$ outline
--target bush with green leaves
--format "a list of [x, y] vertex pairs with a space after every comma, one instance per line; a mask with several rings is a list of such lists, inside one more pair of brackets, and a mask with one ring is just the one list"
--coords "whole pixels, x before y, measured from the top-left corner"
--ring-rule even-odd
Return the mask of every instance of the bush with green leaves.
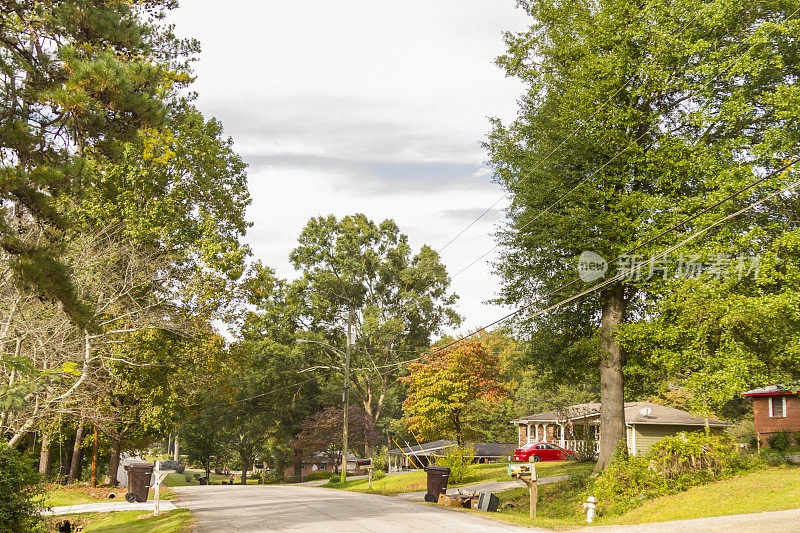
[[653, 445], [648, 454], [643, 457], [629, 456], [625, 448], [620, 447], [611, 463], [595, 483], [595, 495], [599, 500], [600, 511], [612, 514], [623, 513], [642, 504], [646, 500], [663, 495], [684, 491], [693, 486], [727, 478], [760, 467], [760, 461], [751, 455], [741, 453], [736, 444], [726, 435], [713, 436], [698, 432], [688, 432], [665, 438]]
[[385, 471], [381, 469], [373, 469], [372, 473], [372, 477], [374, 480], [378, 480], [386, 477], [386, 475], [387, 475]]
[[457, 446], [447, 449], [445, 456], [436, 458], [436, 464], [450, 468], [449, 483], [459, 483], [464, 481], [467, 475], [469, 469], [469, 465], [474, 462], [474, 450], [470, 447]]
[[786, 452], [791, 445], [792, 439], [790, 433], [784, 430], [778, 432], [771, 435], [767, 438], [767, 443], [770, 448], [776, 451], [781, 452]]
[[312, 481], [316, 480], [329, 479], [333, 477], [339, 477], [341, 474], [335, 474], [331, 472], [327, 471], [315, 471], [303, 476], [305, 481]]
[[43, 522], [40, 514], [43, 507], [43, 490], [40, 484], [40, 477], [32, 458], [23, 457], [19, 453], [4, 442], [0, 442], [0, 530], [4, 533], [24, 533], [43, 530]]

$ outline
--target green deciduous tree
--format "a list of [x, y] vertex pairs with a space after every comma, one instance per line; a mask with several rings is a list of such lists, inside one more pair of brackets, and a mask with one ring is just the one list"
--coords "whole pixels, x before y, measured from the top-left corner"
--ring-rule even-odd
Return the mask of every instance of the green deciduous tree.
[[[497, 267], [504, 280], [501, 301], [543, 308], [578, 291], [556, 289], [576, 277], [576, 262], [582, 251], [593, 251], [610, 261], [663, 229], [747, 184], [766, 171], [776, 168], [797, 148], [798, 132], [798, 22], [789, 16], [796, 8], [795, 2], [775, 1], [683, 0], [669, 3], [610, 0], [558, 3], [536, 0], [518, 2], [532, 18], [530, 30], [506, 36], [508, 52], [497, 61], [509, 76], [516, 76], [528, 85], [516, 120], [508, 125], [496, 120], [487, 146], [499, 181], [510, 193], [509, 224], [499, 235], [502, 253]], [[530, 327], [555, 332], [561, 350], [530, 351], [532, 361], [568, 372], [595, 360], [600, 366], [602, 435], [598, 468], [607, 464], [619, 442], [624, 439], [623, 377], [626, 355], [616, 336], [620, 325], [647, 312], [641, 306], [660, 295], [662, 282], [614, 282], [595, 294], [561, 308]], [[750, 200], [758, 189], [679, 229], [689, 233]], [[644, 255], [661, 249], [663, 241], [637, 251]]]
[[[335, 216], [312, 218], [301, 234], [298, 246], [290, 255], [293, 265], [304, 275], [296, 284], [296, 291], [303, 304], [298, 319], [310, 337], [325, 341], [344, 350], [348, 314], [353, 313], [356, 336], [351, 363], [351, 382], [373, 427], [378, 427], [390, 389], [401, 368], [400, 364], [429, 346], [431, 337], [445, 327], [459, 323], [459, 318], [452, 308], [456, 297], [448, 291], [450, 281], [437, 253], [425, 245], [414, 255], [406, 237], [391, 219], [375, 224], [361, 213], [338, 220]], [[343, 364], [338, 354], [309, 344], [316, 361], [316, 368], [341, 371]]]

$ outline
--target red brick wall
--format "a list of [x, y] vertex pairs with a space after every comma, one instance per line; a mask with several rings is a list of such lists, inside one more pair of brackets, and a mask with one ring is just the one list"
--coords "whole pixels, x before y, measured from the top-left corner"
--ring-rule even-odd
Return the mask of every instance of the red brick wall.
[[766, 444], [766, 440], [771, 434], [784, 430], [792, 432], [800, 431], [800, 396], [794, 395], [786, 395], [786, 417], [773, 418], [769, 416], [769, 397], [778, 402], [781, 396], [753, 396], [754, 424], [755, 432], [760, 435], [761, 444]]
[[520, 424], [518, 427], [519, 439], [519, 445], [521, 446], [527, 443], [527, 426], [525, 425]]

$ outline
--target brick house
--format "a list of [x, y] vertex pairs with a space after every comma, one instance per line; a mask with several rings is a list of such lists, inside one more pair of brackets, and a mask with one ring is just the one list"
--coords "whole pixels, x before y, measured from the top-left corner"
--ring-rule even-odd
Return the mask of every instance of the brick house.
[[800, 431], [800, 394], [781, 385], [773, 385], [759, 388], [744, 392], [743, 396], [753, 398], [754, 427], [756, 435], [761, 445], [766, 445], [767, 439], [773, 434], [782, 431], [795, 432]]

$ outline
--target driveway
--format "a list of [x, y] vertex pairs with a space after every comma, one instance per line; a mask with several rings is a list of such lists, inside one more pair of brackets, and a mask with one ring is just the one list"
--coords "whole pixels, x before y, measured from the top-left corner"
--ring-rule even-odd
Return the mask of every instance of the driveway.
[[256, 532], [277, 531], [336, 532], [391, 532], [396, 533], [437, 531], [441, 532], [478, 533], [546, 531], [509, 525], [469, 513], [408, 501], [398, 498], [295, 485], [252, 485], [213, 485], [201, 486], [174, 487], [180, 499], [176, 504], [189, 509], [196, 518], [195, 532]]

